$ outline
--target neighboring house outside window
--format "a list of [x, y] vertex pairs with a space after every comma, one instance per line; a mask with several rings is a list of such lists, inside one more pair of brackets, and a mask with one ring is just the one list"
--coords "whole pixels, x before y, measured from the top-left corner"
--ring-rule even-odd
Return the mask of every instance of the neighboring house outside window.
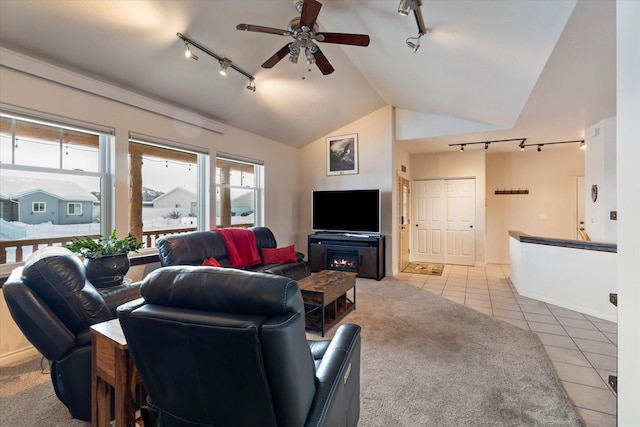
[[[0, 263], [22, 262], [36, 248], [52, 245], [61, 245], [75, 236], [80, 237], [110, 233], [114, 223], [110, 213], [113, 200], [109, 176], [111, 152], [113, 148], [113, 130], [106, 128], [98, 130], [82, 128], [82, 124], [55, 123], [49, 119], [35, 118], [0, 110]], [[28, 244], [20, 245], [20, 240], [27, 240]]]
[[262, 213], [263, 197], [263, 174], [264, 168], [261, 163], [253, 161], [246, 161], [218, 156], [216, 163], [216, 204], [217, 208], [216, 217], [217, 227], [221, 228], [232, 227], [249, 227], [263, 225]]
[[202, 166], [209, 162], [207, 154], [184, 149], [177, 143], [150, 141], [131, 137], [129, 141], [129, 163], [131, 188], [130, 219], [130, 233], [136, 237], [144, 234], [161, 235], [163, 230], [170, 230], [173, 234], [196, 229], [207, 229], [208, 208], [204, 202], [207, 189], [201, 183], [208, 183], [207, 167]]

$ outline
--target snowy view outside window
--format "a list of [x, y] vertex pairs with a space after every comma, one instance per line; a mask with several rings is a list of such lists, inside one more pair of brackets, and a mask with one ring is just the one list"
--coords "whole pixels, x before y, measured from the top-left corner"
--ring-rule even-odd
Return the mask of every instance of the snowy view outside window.
[[[108, 184], [112, 181], [107, 160], [113, 157], [114, 137], [110, 134], [40, 121], [0, 112], [0, 264], [25, 260], [35, 248], [62, 244], [75, 236], [109, 235], [116, 219], [111, 217], [114, 195]], [[208, 206], [199, 207], [200, 200], [205, 200], [199, 192], [208, 192], [207, 184], [211, 181], [199, 165], [208, 165], [208, 155], [168, 146], [131, 139], [129, 143], [129, 181], [132, 189], [138, 189], [131, 197], [128, 215], [130, 233], [137, 236], [153, 236], [205, 228], [198, 216], [208, 217]], [[210, 227], [252, 226], [261, 224], [260, 214], [262, 195], [263, 165], [217, 157], [215, 173], [216, 224]], [[206, 183], [199, 189], [198, 182]], [[117, 215], [126, 214], [119, 209]]]
[[[59, 237], [100, 234], [101, 212], [101, 183], [106, 175], [100, 169], [100, 145], [106, 145], [111, 136], [52, 125], [36, 121], [22, 120], [0, 113], [0, 245], [4, 241], [23, 240], [34, 241]], [[15, 248], [2, 249], [0, 256], [7, 263], [15, 261]], [[32, 250], [32, 245], [24, 248], [23, 258], [27, 257]]]

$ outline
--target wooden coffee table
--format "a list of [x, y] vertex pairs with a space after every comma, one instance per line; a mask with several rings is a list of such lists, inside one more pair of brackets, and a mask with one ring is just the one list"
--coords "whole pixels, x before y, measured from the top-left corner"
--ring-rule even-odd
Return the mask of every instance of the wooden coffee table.
[[[356, 308], [356, 273], [332, 270], [322, 270], [298, 281], [305, 307], [305, 321], [307, 329], [321, 331], [323, 338], [325, 332]], [[352, 290], [352, 299], [346, 295]]]

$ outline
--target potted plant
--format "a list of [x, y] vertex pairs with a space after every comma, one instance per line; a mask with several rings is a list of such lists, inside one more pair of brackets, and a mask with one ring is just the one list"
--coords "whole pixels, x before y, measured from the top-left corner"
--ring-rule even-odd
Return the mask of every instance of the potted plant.
[[130, 266], [128, 255], [129, 252], [137, 252], [144, 245], [130, 234], [123, 238], [118, 238], [115, 229], [107, 239], [101, 235], [97, 241], [88, 237], [81, 238], [75, 237], [70, 243], [63, 246], [84, 258], [84, 262], [86, 269], [87, 278], [95, 287], [102, 287], [115, 286], [121, 284]]

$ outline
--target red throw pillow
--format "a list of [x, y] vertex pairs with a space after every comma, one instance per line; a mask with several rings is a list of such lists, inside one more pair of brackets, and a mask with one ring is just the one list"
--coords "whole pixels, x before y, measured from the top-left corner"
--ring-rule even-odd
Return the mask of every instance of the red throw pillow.
[[263, 262], [265, 264], [275, 264], [293, 262], [297, 262], [297, 259], [295, 251], [294, 244], [286, 247], [280, 248], [262, 248]]
[[204, 259], [204, 260], [202, 264], [203, 266], [222, 267], [222, 265], [214, 258], [216, 257], [211, 256], [211, 257]]

